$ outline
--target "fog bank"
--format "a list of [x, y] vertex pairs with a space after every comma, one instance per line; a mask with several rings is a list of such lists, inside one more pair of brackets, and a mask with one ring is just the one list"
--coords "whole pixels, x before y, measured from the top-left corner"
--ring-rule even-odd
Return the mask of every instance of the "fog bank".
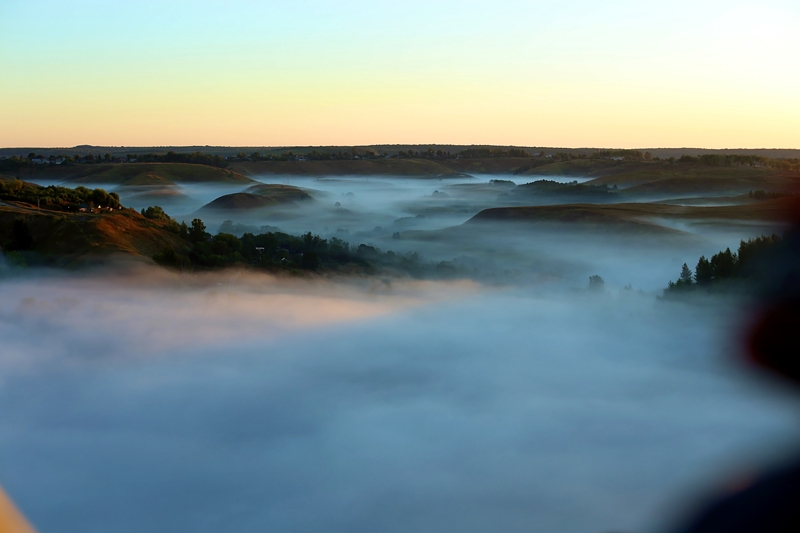
[[731, 363], [740, 318], [728, 303], [693, 306], [663, 302], [631, 291], [541, 291], [536, 287], [490, 288], [470, 282], [290, 281], [228, 272], [189, 279], [154, 269], [120, 275], [97, 274], [8, 279], [0, 284], [0, 373], [0, 482], [41, 533], [223, 531], [343, 532], [648, 531], [683, 510], [683, 503], [726, 464], [750, 452], [761, 458], [798, 439], [795, 401]]

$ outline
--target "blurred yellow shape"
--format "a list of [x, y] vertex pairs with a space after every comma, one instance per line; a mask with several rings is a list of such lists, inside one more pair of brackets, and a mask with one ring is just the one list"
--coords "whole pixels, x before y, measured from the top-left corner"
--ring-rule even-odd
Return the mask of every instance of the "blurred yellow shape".
[[0, 487], [0, 533], [35, 533], [35, 531], [28, 523], [2, 489]]

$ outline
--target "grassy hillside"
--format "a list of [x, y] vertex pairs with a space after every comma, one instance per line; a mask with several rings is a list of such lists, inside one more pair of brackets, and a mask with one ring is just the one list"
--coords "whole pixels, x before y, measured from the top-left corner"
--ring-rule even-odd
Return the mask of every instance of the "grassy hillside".
[[311, 199], [311, 197], [304, 189], [294, 186], [279, 184], [259, 184], [246, 189], [244, 192], [265, 197], [272, 198], [279, 202], [288, 201], [302, 201]]
[[25, 174], [25, 178], [31, 181], [44, 180], [64, 181], [73, 184], [117, 184], [123, 186], [163, 186], [181, 183], [236, 183], [247, 184], [254, 181], [234, 171], [203, 165], [176, 163], [125, 163], [123, 164], [107, 164], [60, 166], [34, 168]]
[[634, 214], [621, 210], [606, 209], [606, 206], [591, 204], [569, 204], [552, 206], [499, 208], [493, 208], [482, 211], [465, 223], [467, 226], [478, 223], [544, 224], [551, 228], [579, 226], [581, 230], [597, 233], [679, 235], [681, 232], [643, 220]]
[[228, 194], [218, 198], [202, 207], [202, 211], [208, 209], [215, 210], [245, 210], [262, 208], [272, 206], [313, 200], [311, 196], [302, 189], [288, 185], [272, 184], [261, 184], [252, 187], [241, 193]]
[[760, 167], [738, 166], [717, 167], [692, 163], [657, 161], [621, 161], [585, 159], [554, 163], [534, 168], [521, 174], [527, 176], [568, 176], [592, 178], [586, 185], [598, 185], [619, 186], [628, 195], [649, 195], [653, 196], [690, 194], [740, 194], [759, 189], [772, 190], [787, 190], [800, 185], [800, 173]]
[[[787, 177], [773, 171], [755, 172], [736, 172], [722, 173], [704, 172], [698, 171], [687, 171], [685, 174], [659, 178], [625, 188], [622, 193], [626, 195], [656, 196], [686, 194], [720, 194], [737, 195], [744, 194], [749, 191], [762, 189], [773, 191], [787, 190], [793, 187], [793, 182], [800, 182]], [[598, 183], [598, 180], [592, 180], [592, 184]]]
[[338, 160], [316, 161], [275, 161], [241, 162], [231, 164], [229, 168], [246, 175], [302, 175], [313, 176], [336, 175], [371, 175], [400, 176], [424, 178], [436, 178], [457, 177], [459, 173], [440, 162], [422, 159], [374, 159], [372, 160]]
[[183, 251], [189, 244], [167, 229], [165, 221], [147, 219], [136, 211], [127, 209], [101, 214], [71, 214], [9, 206], [0, 206], [0, 240], [8, 251], [13, 240], [12, 231], [15, 220], [22, 219], [26, 223], [33, 241], [32, 247], [24, 254], [33, 254], [44, 262], [79, 263], [95, 256], [107, 256], [115, 252], [148, 258], [168, 247]]
[[740, 220], [778, 222], [789, 220], [798, 210], [798, 198], [788, 197], [744, 205], [722, 206], [680, 206], [648, 203], [592, 204], [571, 204], [547, 206], [494, 208], [482, 211], [467, 222], [512, 222], [535, 223], [545, 222], [552, 223], [583, 223], [595, 225], [611, 224], [615, 225], [624, 222], [645, 223], [648, 219], [665, 218], [699, 220]]

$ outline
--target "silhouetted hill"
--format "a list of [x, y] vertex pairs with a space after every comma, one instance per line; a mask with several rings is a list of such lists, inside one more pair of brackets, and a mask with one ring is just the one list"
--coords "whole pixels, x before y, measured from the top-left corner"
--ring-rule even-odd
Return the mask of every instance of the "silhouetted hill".
[[274, 184], [261, 184], [250, 188], [244, 192], [225, 195], [218, 198], [206, 205], [200, 209], [227, 210], [245, 210], [262, 208], [271, 206], [312, 200], [311, 196], [303, 190], [293, 186]]
[[742, 220], [780, 222], [789, 219], [796, 209], [796, 199], [789, 197], [742, 205], [720, 206], [682, 206], [646, 203], [590, 204], [571, 204], [544, 206], [495, 208], [483, 210], [467, 222], [497, 222], [583, 224], [601, 225], [608, 224], [617, 225], [623, 222], [654, 226], [647, 219], [662, 218], [701, 220]]

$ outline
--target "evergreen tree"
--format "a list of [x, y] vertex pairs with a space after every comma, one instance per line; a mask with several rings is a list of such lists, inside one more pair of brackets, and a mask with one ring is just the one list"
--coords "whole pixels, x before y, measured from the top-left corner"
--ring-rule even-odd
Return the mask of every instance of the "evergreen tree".
[[731, 252], [730, 248], [728, 248], [724, 251], [714, 255], [711, 259], [710, 263], [712, 272], [712, 279], [716, 281], [731, 278], [735, 275], [738, 259], [736, 255]]
[[710, 262], [703, 256], [701, 256], [696, 266], [695, 273], [695, 282], [699, 285], [708, 285], [712, 281], [713, 275], [713, 271]]
[[693, 285], [692, 273], [687, 264], [684, 263], [681, 270], [680, 279], [681, 282], [686, 285]]

